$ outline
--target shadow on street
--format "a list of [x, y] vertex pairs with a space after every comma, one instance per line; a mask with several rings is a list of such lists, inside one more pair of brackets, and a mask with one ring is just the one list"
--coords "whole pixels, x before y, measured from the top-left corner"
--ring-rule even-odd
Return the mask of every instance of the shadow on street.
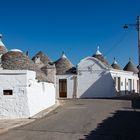
[[82, 140], [139, 140], [140, 138], [140, 112], [132, 111], [118, 111], [114, 113], [113, 116], [108, 118], [98, 125], [97, 129], [96, 129], [92, 131], [87, 135], [85, 135], [85, 139], [79, 139]]
[[131, 105], [133, 109], [140, 109], [140, 99], [132, 99], [131, 101]]
[[133, 99], [135, 98], [131, 99], [131, 106], [132, 108], [124, 110], [119, 110], [114, 113], [112, 113], [111, 117], [109, 117], [101, 122], [102, 123], [98, 124], [97, 128], [90, 132], [89, 134], [85, 135], [85, 138], [83, 139], [78, 139], [81, 140], [140, 140], [140, 110], [136, 110], [139, 109], [140, 109], [140, 100], [139, 98]]

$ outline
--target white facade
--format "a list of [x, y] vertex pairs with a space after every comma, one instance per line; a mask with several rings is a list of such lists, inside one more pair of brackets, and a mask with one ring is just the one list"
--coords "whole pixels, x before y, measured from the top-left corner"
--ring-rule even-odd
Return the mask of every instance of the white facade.
[[123, 95], [128, 94], [134, 92], [138, 92], [138, 76], [132, 72], [128, 72], [121, 70], [117, 70], [106, 67], [104, 64], [97, 59], [93, 57], [88, 57], [80, 61], [77, 68], [78, 72], [77, 77], [77, 84], [78, 82], [77, 91], [77, 98], [83, 98], [102, 97], [114, 97], [118, 95]]
[[59, 80], [64, 79], [66, 79], [67, 88], [66, 86], [67, 89], [66, 98], [74, 98], [76, 95], [75, 96], [76, 92], [76, 84], [77, 80], [76, 79], [76, 75], [72, 74], [69, 74], [65, 75], [57, 75], [56, 78], [56, 97], [59, 98], [60, 96], [59, 81]]
[[9, 118], [7, 119], [16, 118], [26, 118], [30, 117], [43, 110], [55, 104], [55, 89], [54, 84], [50, 83], [42, 82], [37, 82], [36, 78], [36, 74], [34, 71], [22, 70], [1, 70], [0, 73], [0, 118]]
[[138, 93], [139, 84], [137, 83], [139, 82], [138, 75], [128, 71], [118, 70], [110, 68], [97, 59], [93, 57], [87, 57], [83, 59], [82, 59], [77, 66], [77, 74], [78, 75], [74, 74], [56, 75], [56, 96], [57, 98], [61, 98], [60, 83], [61, 80], [65, 80], [65, 84], [63, 88], [61, 87], [66, 93], [64, 94], [66, 94], [65, 98], [85, 98], [104, 97], [113, 97], [125, 95], [133, 93]]
[[113, 80], [108, 68], [104, 65], [97, 59], [93, 57], [88, 57], [80, 61], [77, 68], [78, 72], [77, 79], [78, 80], [77, 95], [78, 98], [84, 98], [101, 97], [113, 97], [115, 94], [115, 89], [113, 84]]
[[121, 95], [124, 95], [134, 93], [138, 93], [139, 91], [139, 79], [137, 74], [135, 74], [132, 72], [120, 70], [111, 69], [113, 70], [110, 70], [111, 76], [112, 76], [114, 80], [114, 84], [117, 92]]

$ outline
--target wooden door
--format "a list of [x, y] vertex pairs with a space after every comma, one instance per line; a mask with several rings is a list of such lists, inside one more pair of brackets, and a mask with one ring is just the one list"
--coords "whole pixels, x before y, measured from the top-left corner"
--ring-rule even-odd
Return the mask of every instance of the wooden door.
[[59, 79], [59, 97], [67, 97], [67, 79]]

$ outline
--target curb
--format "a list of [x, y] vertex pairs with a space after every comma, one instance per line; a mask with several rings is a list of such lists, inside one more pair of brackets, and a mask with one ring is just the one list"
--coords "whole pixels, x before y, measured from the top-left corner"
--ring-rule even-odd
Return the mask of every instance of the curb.
[[52, 106], [44, 110], [29, 118], [30, 119], [37, 119], [41, 118], [45, 116], [49, 113], [54, 110], [60, 106], [60, 103], [57, 99], [55, 105]]

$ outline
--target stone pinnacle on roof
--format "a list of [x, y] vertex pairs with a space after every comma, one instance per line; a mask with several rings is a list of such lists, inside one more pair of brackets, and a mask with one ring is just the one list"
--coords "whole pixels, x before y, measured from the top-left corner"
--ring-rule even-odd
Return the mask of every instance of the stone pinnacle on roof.
[[121, 69], [117, 62], [115, 58], [114, 59], [114, 60], [111, 66], [112, 66], [112, 68], [116, 69], [121, 70]]
[[74, 70], [74, 66], [71, 62], [66, 56], [64, 53], [65, 52], [62, 52], [62, 56], [56, 61], [55, 62], [56, 70], [56, 74], [60, 75], [64, 74], [73, 73], [74, 72], [73, 68]]
[[67, 58], [67, 57], [64, 52], [63, 50], [61, 58]]
[[108, 67], [110, 68], [111, 67], [109, 63], [107, 61], [99, 50], [99, 46], [98, 46], [95, 54], [94, 54], [91, 56], [99, 60]]
[[5, 46], [2, 41], [2, 34], [0, 34], [0, 46], [4, 46], [3, 47]]
[[2, 34], [0, 34], [0, 54], [3, 54], [7, 52], [7, 50], [5, 46], [2, 41]]
[[118, 64], [115, 57], [114, 58], [113, 64]]
[[102, 55], [102, 54], [99, 49], [99, 46], [97, 46], [97, 49], [95, 54], [98, 55]]
[[123, 70], [127, 71], [131, 71], [135, 73], [136, 74], [138, 74], [139, 70], [138, 71], [137, 66], [136, 68], [132, 62], [131, 58], [129, 58], [129, 61], [126, 65]]

